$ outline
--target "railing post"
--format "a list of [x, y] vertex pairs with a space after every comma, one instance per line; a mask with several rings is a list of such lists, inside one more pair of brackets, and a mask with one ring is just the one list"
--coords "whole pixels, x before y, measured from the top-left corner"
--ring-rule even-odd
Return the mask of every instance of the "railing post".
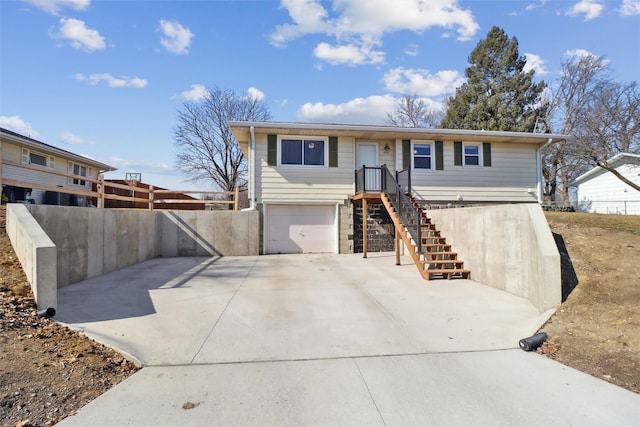
[[384, 165], [380, 168], [381, 180], [381, 187], [380, 191], [381, 193], [386, 192], [387, 184], [386, 186], [387, 182], [386, 165]]
[[407, 192], [410, 193], [412, 192], [411, 181], [411, 167], [407, 168], [407, 173], [408, 179], [407, 177], [408, 183], [408, 187]]
[[149, 188], [149, 211], [153, 211], [154, 205], [154, 186], [150, 185]]
[[237, 211], [239, 207], [239, 187], [236, 186], [235, 188], [234, 203], [234, 210]]
[[98, 195], [97, 200], [97, 204], [98, 208], [104, 208], [104, 201], [105, 203], [104, 194], [104, 175], [100, 174], [98, 177], [97, 189]]
[[367, 169], [365, 165], [364, 164], [362, 168], [363, 172], [363, 192], [364, 194], [367, 190], [367, 186], [366, 183]]

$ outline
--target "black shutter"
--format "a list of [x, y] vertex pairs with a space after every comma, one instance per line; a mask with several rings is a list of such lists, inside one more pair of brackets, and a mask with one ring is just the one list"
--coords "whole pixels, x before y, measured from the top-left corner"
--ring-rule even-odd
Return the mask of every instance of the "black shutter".
[[277, 166], [277, 135], [269, 134], [267, 138], [268, 138], [267, 157], [267, 162], [268, 166]]
[[483, 146], [483, 164], [486, 168], [491, 166], [491, 144], [484, 141]]
[[462, 142], [458, 141], [457, 141], [455, 142], [454, 143], [454, 165], [458, 166], [462, 166]]
[[403, 169], [409, 169], [411, 166], [411, 141], [409, 140], [403, 140], [402, 143], [402, 159]]
[[443, 158], [443, 142], [441, 141], [435, 141], [435, 160], [436, 170], [442, 170], [444, 169]]
[[336, 137], [329, 137], [329, 167], [338, 167], [338, 138]]

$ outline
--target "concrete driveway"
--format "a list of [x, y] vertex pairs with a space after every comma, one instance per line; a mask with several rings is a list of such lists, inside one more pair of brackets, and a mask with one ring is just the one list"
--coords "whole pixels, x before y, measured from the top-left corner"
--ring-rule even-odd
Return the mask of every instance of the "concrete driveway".
[[147, 367], [59, 424], [63, 425], [487, 425], [640, 425], [640, 396], [518, 348], [518, 340], [535, 332], [551, 313], [540, 314], [529, 301], [468, 280], [423, 281], [408, 258], [396, 267], [393, 254], [374, 254], [364, 260], [361, 255], [288, 255], [248, 257], [158, 259], [61, 289], [58, 296], [58, 320], [83, 330], [87, 335], [131, 355]]

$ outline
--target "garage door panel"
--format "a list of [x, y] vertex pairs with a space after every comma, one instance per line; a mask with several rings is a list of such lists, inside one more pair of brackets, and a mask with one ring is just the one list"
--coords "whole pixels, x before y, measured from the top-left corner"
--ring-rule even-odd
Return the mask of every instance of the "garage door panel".
[[292, 253], [315, 252], [335, 252], [335, 206], [302, 206], [268, 205], [265, 226], [267, 232], [266, 247], [267, 253]]

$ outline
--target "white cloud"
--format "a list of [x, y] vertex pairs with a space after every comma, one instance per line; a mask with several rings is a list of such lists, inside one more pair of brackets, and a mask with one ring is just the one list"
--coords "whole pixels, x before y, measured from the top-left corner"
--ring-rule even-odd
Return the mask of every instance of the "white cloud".
[[281, 0], [281, 7], [288, 11], [292, 22], [276, 26], [270, 37], [271, 43], [277, 46], [281, 46], [294, 39], [310, 34], [323, 34], [336, 39], [335, 47], [325, 42], [318, 44], [314, 51], [317, 57], [332, 64], [381, 63], [385, 52], [373, 50], [373, 46], [381, 46], [382, 37], [387, 33], [405, 30], [414, 31], [419, 33], [435, 27], [443, 29], [447, 38], [452, 31], [457, 32], [458, 40], [470, 40], [480, 28], [470, 10], [463, 9], [458, 6], [458, 0], [394, 0], [334, 0], [331, 12], [324, 8], [320, 0]]
[[621, 15], [625, 16], [629, 16], [640, 15], [640, 0], [623, 0], [622, 5], [620, 11]]
[[600, 15], [604, 9], [604, 5], [597, 1], [593, 0], [582, 0], [575, 4], [566, 14], [570, 16], [584, 15], [584, 20], [586, 21], [594, 19], [600, 16]]
[[[564, 55], [566, 57], [572, 60], [578, 60], [585, 57], [594, 57], [598, 56], [589, 51], [582, 49], [577, 49], [575, 50], [567, 50]], [[610, 61], [601, 57], [601, 62], [604, 67], [608, 66]]]
[[332, 46], [324, 42], [319, 44], [314, 50], [314, 55], [318, 58], [327, 62], [333, 65], [343, 64], [350, 65], [373, 64], [382, 63], [384, 60], [384, 52], [373, 50], [373, 46], [358, 45], [352, 44], [346, 45]]
[[544, 75], [549, 74], [545, 67], [545, 63], [540, 56], [533, 54], [525, 53], [526, 61], [527, 61], [523, 70], [525, 73], [531, 71], [529, 70], [534, 70], [535, 73], [539, 75]]
[[299, 108], [296, 114], [297, 119], [303, 122], [326, 123], [359, 124], [382, 125], [387, 124], [387, 113], [394, 111], [398, 100], [391, 95], [385, 95], [381, 96], [372, 96], [365, 98], [357, 98], [341, 104], [306, 103]]
[[74, 134], [70, 132], [63, 132], [59, 134], [58, 139], [62, 142], [66, 144], [73, 145], [94, 145], [96, 141], [86, 140], [78, 135]]
[[419, 48], [418, 45], [411, 43], [404, 51], [404, 53], [409, 56], [417, 56], [419, 52]]
[[160, 22], [161, 30], [164, 36], [161, 39], [161, 44], [170, 52], [176, 54], [187, 54], [194, 35], [189, 29], [184, 27], [179, 23], [162, 19]]
[[106, 82], [109, 87], [115, 88], [124, 87], [143, 88], [147, 85], [148, 81], [137, 77], [132, 78], [124, 76], [117, 78], [107, 73], [86, 75], [79, 73], [74, 77], [80, 81], [85, 81], [92, 85], [96, 85], [102, 81]]
[[198, 101], [202, 99], [206, 96], [207, 92], [207, 88], [203, 85], [199, 84], [191, 85], [191, 90], [182, 92], [181, 95], [182, 98], [189, 101]]
[[127, 172], [139, 172], [143, 173], [143, 181], [144, 179], [144, 172], [152, 174], [172, 174], [175, 172], [175, 168], [170, 164], [163, 162], [142, 162], [129, 160], [117, 157], [113, 157], [108, 159], [106, 163], [117, 168], [119, 170]]
[[77, 49], [91, 52], [104, 49], [106, 46], [103, 35], [102, 37], [97, 30], [87, 28], [85, 22], [71, 18], [60, 18], [60, 29], [51, 35], [51, 37], [70, 41], [71, 46]]
[[37, 7], [53, 15], [58, 15], [61, 8], [65, 7], [69, 7], [75, 10], [81, 11], [87, 9], [90, 4], [90, 0], [24, 0], [24, 1]]
[[387, 71], [383, 77], [386, 90], [396, 93], [422, 96], [427, 97], [436, 97], [454, 93], [456, 89], [464, 83], [466, 79], [456, 71], [450, 70], [446, 70], [431, 74], [428, 70], [418, 69], [405, 69], [403, 66]]
[[28, 137], [35, 138], [39, 138], [40, 134], [32, 128], [32, 124], [16, 115], [14, 116], [0, 116], [0, 127], [4, 128]]
[[256, 100], [260, 101], [264, 100], [265, 96], [263, 92], [258, 89], [254, 87], [250, 87], [247, 92], [249, 97]]
[[275, 45], [279, 46], [284, 44], [288, 41], [299, 37], [306, 34], [321, 33], [332, 33], [333, 31], [331, 23], [325, 21], [329, 14], [317, 0], [281, 0], [281, 8], [286, 9], [294, 23], [279, 25], [271, 35], [271, 42]]

